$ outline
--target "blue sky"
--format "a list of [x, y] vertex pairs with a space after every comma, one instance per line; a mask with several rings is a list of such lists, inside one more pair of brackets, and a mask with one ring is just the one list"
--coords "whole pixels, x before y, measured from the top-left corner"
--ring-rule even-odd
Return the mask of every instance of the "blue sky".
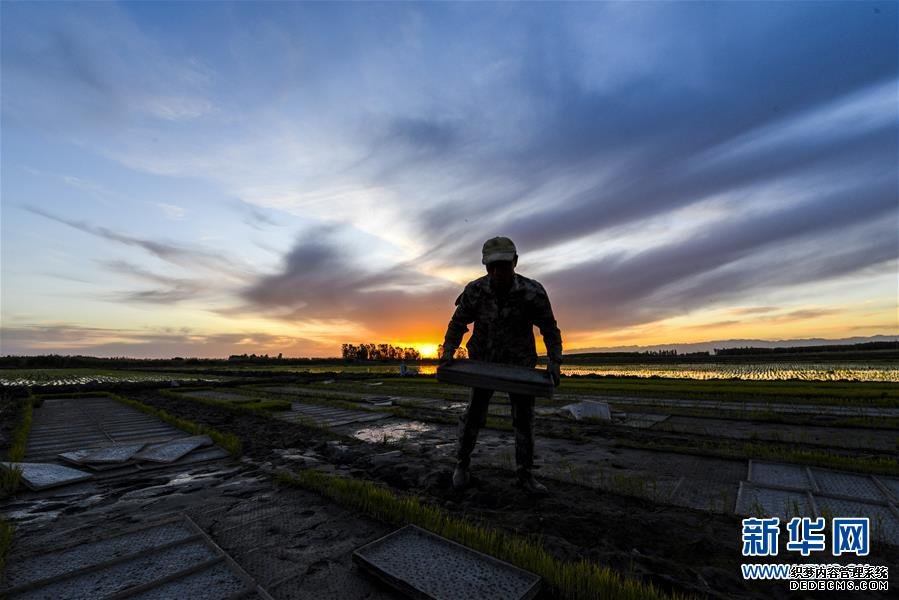
[[334, 356], [341, 342], [384, 341], [422, 346], [440, 342], [456, 296], [465, 282], [480, 275], [479, 246], [493, 235], [509, 235], [520, 247], [519, 272], [547, 286], [569, 349], [751, 337], [770, 339], [897, 334], [897, 197], [897, 5], [893, 3], [151, 3], [2, 3], [2, 354], [52, 352], [144, 356], [224, 356], [242, 351]]

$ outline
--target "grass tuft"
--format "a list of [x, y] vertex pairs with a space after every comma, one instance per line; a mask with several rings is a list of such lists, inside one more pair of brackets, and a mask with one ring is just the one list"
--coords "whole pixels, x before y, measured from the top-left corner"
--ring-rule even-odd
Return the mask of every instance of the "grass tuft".
[[246, 407], [258, 410], [274, 412], [281, 411], [287, 411], [291, 409], [292, 403], [286, 400], [268, 400], [266, 401], [262, 401], [245, 404]]
[[370, 482], [343, 478], [312, 470], [303, 470], [293, 474], [280, 473], [276, 478], [284, 484], [308, 490], [323, 495], [346, 507], [358, 510], [372, 517], [396, 525], [414, 524], [476, 550], [506, 561], [542, 576], [557, 592], [558, 597], [568, 600], [582, 600], [598, 598], [613, 600], [648, 600], [687, 597], [679, 594], [670, 595], [652, 584], [625, 577], [602, 565], [586, 560], [574, 562], [562, 561], [553, 557], [537, 539], [518, 536], [456, 517], [440, 508], [426, 504], [416, 497], [395, 494], [390, 490]]
[[33, 398], [29, 396], [22, 401], [21, 417], [17, 425], [12, 434], [11, 441], [7, 456], [10, 461], [21, 461], [24, 457], [27, 440], [31, 429], [33, 417], [33, 409], [34, 405]]
[[0, 573], [4, 572], [8, 555], [12, 545], [12, 542], [15, 531], [15, 525], [11, 522], [1, 517], [0, 518]]
[[616, 442], [618, 446], [668, 452], [727, 458], [768, 460], [882, 475], [899, 475], [899, 464], [894, 457], [885, 455], [877, 456], [862, 455], [856, 456], [836, 454], [832, 451], [813, 449], [802, 449], [780, 444], [752, 442], [708, 441], [692, 444], [672, 442], [640, 442], [632, 440], [620, 440]]
[[[21, 401], [20, 416], [18, 423], [12, 433], [10, 446], [7, 452], [7, 462], [20, 462], [24, 459], [26, 443], [32, 426], [34, 401], [31, 395]], [[20, 484], [22, 471], [20, 467], [4, 468], [0, 474], [0, 498], [4, 498], [14, 494]]]

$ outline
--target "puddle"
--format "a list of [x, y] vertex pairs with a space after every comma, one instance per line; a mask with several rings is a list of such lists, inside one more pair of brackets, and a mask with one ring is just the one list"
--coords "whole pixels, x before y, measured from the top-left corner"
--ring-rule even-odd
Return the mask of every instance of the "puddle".
[[11, 510], [4, 511], [3, 516], [10, 521], [21, 522], [38, 523], [55, 520], [62, 512], [59, 501], [55, 499], [37, 499], [14, 504]]
[[40, 523], [54, 521], [62, 514], [62, 510], [39, 513], [35, 513], [26, 509], [25, 510], [13, 511], [5, 514], [6, 518], [17, 523], [28, 523], [29, 525], [40, 524]]
[[411, 439], [417, 437], [423, 433], [435, 430], [437, 427], [416, 421], [392, 423], [376, 426], [372, 426], [357, 430], [352, 436], [362, 441], [373, 443], [392, 443], [404, 439]]
[[194, 482], [206, 479], [221, 479], [227, 476], [233, 472], [226, 470], [219, 470], [215, 471], [195, 472], [188, 471], [178, 474], [165, 484], [165, 487], [171, 487], [188, 484]]

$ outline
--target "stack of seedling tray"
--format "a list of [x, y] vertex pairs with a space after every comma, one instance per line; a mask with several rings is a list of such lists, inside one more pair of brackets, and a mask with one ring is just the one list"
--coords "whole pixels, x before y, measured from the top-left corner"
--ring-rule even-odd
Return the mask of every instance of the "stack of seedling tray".
[[446, 365], [438, 367], [436, 374], [439, 382], [466, 386], [476, 388], [482, 388], [509, 393], [552, 398], [554, 387], [550, 374], [546, 371], [527, 367], [492, 363], [467, 359], [469, 360], [454, 360]]

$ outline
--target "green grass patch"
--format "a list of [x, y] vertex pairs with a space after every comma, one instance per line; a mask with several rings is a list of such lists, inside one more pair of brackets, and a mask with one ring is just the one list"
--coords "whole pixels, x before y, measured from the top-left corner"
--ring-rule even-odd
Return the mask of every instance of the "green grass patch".
[[558, 394], [611, 395], [717, 400], [738, 402], [743, 401], [757, 402], [814, 404], [848, 406], [876, 406], [899, 407], [899, 387], [895, 383], [881, 382], [823, 382], [801, 381], [711, 380], [698, 380], [671, 378], [605, 377], [590, 377], [572, 378], [563, 378]]
[[32, 426], [34, 402], [34, 398], [30, 396], [23, 399], [20, 411], [20, 417], [11, 437], [11, 443], [7, 453], [7, 457], [9, 461], [21, 461], [24, 457], [27, 440]]
[[559, 598], [575, 600], [602, 598], [610, 600], [648, 600], [687, 597], [678, 594], [670, 595], [651, 584], [623, 576], [602, 565], [586, 560], [574, 562], [560, 560], [552, 556], [538, 539], [522, 537], [454, 516], [440, 508], [426, 504], [417, 497], [399, 495], [386, 488], [378, 486], [371, 482], [343, 478], [311, 470], [303, 470], [293, 474], [282, 474], [277, 477], [280, 482], [320, 494], [348, 508], [359, 510], [372, 517], [396, 525], [414, 524], [473, 549], [493, 556], [539, 575], [556, 590]]
[[[847, 417], [795, 414], [766, 410], [723, 411], [714, 409], [659, 405], [653, 406], [615, 403], [615, 411], [630, 413], [646, 413], [736, 421], [761, 422], [792, 425], [811, 425], [825, 427], [848, 428], [883, 429], [893, 430], [899, 429], [899, 417], [861, 416]], [[664, 429], [657, 426], [655, 430]]]
[[15, 525], [6, 519], [0, 517], [0, 573], [5, 572], [6, 561], [10, 551], [15, 531]]
[[[701, 379], [625, 376], [582, 376], [578, 377], [563, 377], [561, 386], [555, 391], [559, 394], [610, 395], [759, 402], [829, 404], [847, 406], [899, 406], [899, 389], [894, 382], [779, 380]], [[414, 378], [384, 377], [382, 386], [371, 386], [364, 382], [354, 381], [336, 381], [330, 384], [315, 382], [307, 383], [304, 387], [371, 394], [418, 395], [457, 401], [468, 393], [464, 388], [438, 383], [436, 379], [424, 377]], [[550, 404], [567, 403], [568, 399], [545, 402]]]
[[[26, 443], [31, 429], [33, 418], [34, 399], [32, 395], [20, 400], [19, 418], [11, 436], [11, 442], [6, 454], [7, 462], [20, 462], [24, 459]], [[4, 498], [14, 494], [20, 485], [22, 472], [20, 467], [0, 469], [0, 497]]]
[[894, 476], [899, 475], [899, 462], [893, 456], [851, 456], [835, 453], [831, 450], [800, 449], [779, 444], [755, 442], [736, 443], [703, 441], [691, 444], [682, 444], [667, 442], [639, 442], [631, 440], [618, 440], [617, 446], [667, 452], [724, 458], [755, 459], [784, 462], [865, 473]]
[[[279, 398], [274, 398], [257, 393], [250, 395], [245, 399], [220, 399], [190, 395], [190, 392], [197, 391], [193, 389], [181, 391], [163, 390], [156, 391], [162, 396], [177, 400], [185, 400], [211, 406], [229, 406], [253, 412], [273, 412], [291, 410], [291, 401]], [[222, 390], [231, 393], [236, 393], [230, 390]]]
[[[263, 391], [244, 386], [236, 387], [213, 387], [204, 386], [200, 387], [188, 387], [161, 391], [170, 391], [173, 393], [184, 396], [188, 396], [192, 399], [200, 399], [217, 401], [222, 402], [256, 402], [272, 398], [272, 396]], [[198, 395], [194, 396], [197, 392], [209, 392], [227, 394], [237, 396], [241, 398], [217, 398], [213, 395], [207, 396]]]
[[292, 403], [286, 400], [268, 400], [251, 403], [248, 403], [243, 406], [260, 410], [273, 412], [290, 410]]
[[899, 429], [899, 417], [884, 417], [861, 416], [857, 417], [843, 417], [834, 419], [824, 424], [828, 426], [870, 428], [873, 429]]

